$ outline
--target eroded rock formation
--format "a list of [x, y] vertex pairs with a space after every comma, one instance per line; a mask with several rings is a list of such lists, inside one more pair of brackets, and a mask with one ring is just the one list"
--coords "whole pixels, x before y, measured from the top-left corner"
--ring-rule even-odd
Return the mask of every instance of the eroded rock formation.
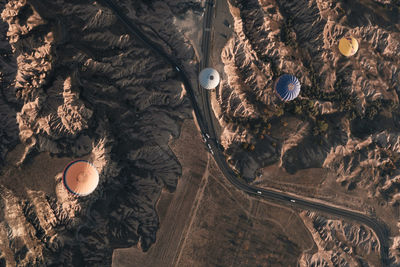
[[[358, 182], [351, 178], [360, 175], [352, 169], [345, 167], [348, 173], [344, 174], [342, 168], [330, 167], [332, 162], [340, 162], [345, 155], [342, 147], [360, 144], [379, 135], [395, 135], [399, 128], [398, 118], [399, 114], [398, 102], [400, 71], [400, 33], [398, 24], [390, 23], [399, 19], [399, 3], [395, 1], [357, 1], [282, 1], [266, 0], [234, 1], [230, 2], [230, 10], [234, 20], [234, 33], [221, 53], [226, 78], [222, 82], [217, 93], [217, 105], [214, 109], [224, 130], [220, 137], [230, 164], [249, 181], [256, 177], [258, 169], [276, 163], [290, 173], [303, 169], [326, 167], [337, 173], [339, 183], [356, 186]], [[289, 73], [298, 77], [302, 84], [300, 96], [296, 100], [285, 103], [279, 100], [274, 91], [274, 82], [282, 73]], [[339, 38], [350, 34], [359, 40], [360, 48], [355, 56], [347, 59], [339, 53], [337, 46]], [[385, 176], [390, 170], [390, 166], [382, 163], [382, 171], [362, 182], [372, 184], [377, 180], [374, 193], [391, 188], [394, 176]], [[371, 146], [364, 148], [366, 153], [380, 153], [378, 148]], [[392, 148], [383, 146], [388, 154], [399, 155]], [[396, 160], [392, 161], [396, 167]]]
[[[147, 250], [155, 240], [158, 227], [158, 218], [154, 206], [163, 188], [174, 191], [182, 168], [168, 145], [169, 139], [179, 137], [181, 121], [191, 116], [191, 108], [183, 88], [174, 71], [162, 58], [129, 33], [117, 19], [111, 10], [94, 1], [45, 1], [12, 0], [1, 2], [1, 54], [1, 86], [0, 110], [1, 116], [1, 131], [0, 152], [1, 160], [19, 141], [26, 151], [15, 165], [22, 167], [38, 153], [49, 152], [55, 157], [88, 158], [93, 162], [100, 174], [99, 188], [90, 197], [76, 198], [67, 193], [63, 187], [60, 174], [55, 177], [54, 195], [28, 187], [17, 193], [0, 182], [0, 265], [15, 266], [49, 265], [60, 266], [110, 266], [112, 249], [118, 247], [126, 247], [138, 244], [143, 250]], [[173, 24], [177, 16], [184, 16], [188, 10], [202, 10], [198, 2], [157, 1], [143, 2], [117, 1], [132, 21], [141, 21], [140, 25], [160, 47], [180, 60], [190, 74], [195, 74], [197, 61], [190, 44]]]
[[360, 266], [371, 266], [379, 262], [378, 256], [379, 248], [379, 243], [371, 230], [361, 226], [338, 220], [330, 220], [314, 213], [310, 212], [304, 212], [301, 214], [306, 226], [310, 231], [317, 246], [317, 251], [315, 254], [304, 252], [299, 261], [300, 266]]

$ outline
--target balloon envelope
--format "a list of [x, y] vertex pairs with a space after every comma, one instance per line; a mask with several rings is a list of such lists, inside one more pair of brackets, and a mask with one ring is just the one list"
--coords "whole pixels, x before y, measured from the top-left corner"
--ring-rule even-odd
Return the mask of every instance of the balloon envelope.
[[348, 57], [353, 55], [357, 52], [359, 45], [358, 46], [358, 41], [353, 37], [344, 37], [340, 39], [339, 44], [339, 50], [344, 56]]
[[67, 165], [64, 171], [63, 177], [63, 181], [64, 185], [68, 191], [75, 195], [84, 196], [88, 195], [93, 192], [96, 188], [98, 184], [99, 180], [99, 176], [97, 171], [95, 167], [89, 162], [85, 160], [78, 160], [72, 162]]
[[199, 81], [201, 86], [206, 89], [213, 89], [217, 87], [220, 81], [220, 76], [218, 72], [215, 69], [211, 68], [206, 68], [202, 70], [199, 75]]
[[285, 74], [281, 76], [280, 76], [276, 83], [275, 88], [276, 91], [280, 98], [285, 101], [289, 101], [294, 99], [299, 95], [301, 86], [299, 80], [294, 76], [289, 74]]

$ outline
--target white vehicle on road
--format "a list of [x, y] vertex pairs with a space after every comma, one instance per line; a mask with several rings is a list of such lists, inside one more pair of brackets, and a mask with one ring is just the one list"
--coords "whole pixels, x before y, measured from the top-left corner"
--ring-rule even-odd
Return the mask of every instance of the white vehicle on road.
[[203, 142], [207, 142], [205, 141], [207, 140], [204, 134], [201, 134]]
[[178, 72], [182, 71], [179, 69], [181, 68], [175, 67]]
[[257, 191], [257, 194], [261, 195], [263, 193], [261, 191]]
[[214, 153], [212, 149], [210, 144], [208, 143], [207, 142], [207, 146], [212, 155], [214, 155]]
[[294, 203], [297, 202], [295, 200], [291, 199], [290, 201]]

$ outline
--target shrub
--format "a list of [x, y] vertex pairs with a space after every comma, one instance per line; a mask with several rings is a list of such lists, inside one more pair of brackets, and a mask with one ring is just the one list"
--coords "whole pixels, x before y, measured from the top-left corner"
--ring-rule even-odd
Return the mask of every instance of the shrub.
[[294, 112], [296, 113], [294, 114], [301, 114], [302, 112], [302, 107], [300, 105], [296, 105], [295, 108]]
[[244, 149], [248, 149], [249, 145], [248, 143], [242, 143], [242, 148]]
[[322, 120], [317, 120], [316, 123], [316, 125], [313, 130], [313, 135], [315, 135], [315, 136], [323, 133], [327, 131], [329, 127], [328, 123], [326, 121]]
[[283, 107], [282, 109], [281, 107], [276, 110], [276, 115], [277, 117], [281, 117], [284, 113]]

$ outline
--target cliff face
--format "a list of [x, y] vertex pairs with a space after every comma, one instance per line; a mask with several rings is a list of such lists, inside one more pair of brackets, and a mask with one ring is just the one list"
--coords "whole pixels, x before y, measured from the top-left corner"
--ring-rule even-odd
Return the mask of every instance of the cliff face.
[[[180, 164], [168, 146], [169, 139], [179, 136], [181, 122], [190, 116], [191, 108], [182, 86], [171, 67], [156, 54], [127, 32], [108, 8], [91, 1], [38, 1], [13, 0], [1, 2], [2, 16], [0, 49], [6, 56], [1, 57], [2, 96], [0, 100], [1, 128], [0, 154], [2, 159], [19, 141], [23, 147], [24, 153], [12, 163], [23, 169], [38, 153], [47, 152], [56, 157], [89, 158], [100, 172], [99, 188], [90, 196], [77, 199], [68, 194], [63, 187], [60, 174], [56, 175], [52, 194], [24, 186], [19, 193], [0, 181], [0, 265], [14, 266], [17, 262], [19, 267], [44, 263], [57, 266], [87, 265], [94, 266], [110, 266], [112, 248], [138, 245], [145, 251], [155, 242], [158, 226], [158, 217], [154, 207], [163, 187], [173, 192], [181, 172]], [[188, 3], [172, 1], [156, 1], [152, 3], [121, 1], [117, 2], [131, 19], [141, 22], [140, 26], [166, 51], [181, 60], [190, 75], [195, 73], [197, 63], [191, 45], [173, 25], [177, 16], [185, 16], [187, 11], [201, 10], [198, 2]]]
[[[0, 105], [0, 118], [2, 127], [0, 129], [0, 162], [4, 162], [7, 151], [12, 147], [15, 146], [18, 140], [18, 126], [16, 120], [16, 113], [19, 108], [15, 94], [13, 84], [17, 71], [17, 65], [16, 60], [13, 55], [12, 49], [9, 43], [5, 38], [7, 33], [8, 27], [7, 23], [0, 20], [0, 86], [1, 90]], [[1, 6], [5, 5], [5, 1], [0, 1]]]
[[[377, 136], [395, 136], [399, 128], [398, 115], [400, 68], [400, 28], [394, 21], [399, 21], [399, 3], [395, 1], [266, 1], [230, 1], [230, 10], [234, 20], [234, 35], [227, 43], [221, 55], [224, 66], [225, 78], [217, 91], [218, 106], [214, 109], [224, 130], [221, 137], [229, 162], [248, 180], [253, 180], [257, 174], [257, 169], [276, 163], [290, 173], [303, 169], [320, 167], [329, 168], [338, 175], [338, 182], [351, 183], [358, 172], [351, 168], [338, 168], [345, 156], [343, 147], [349, 149]], [[382, 149], [387, 152], [379, 156], [381, 169], [361, 183], [369, 183], [373, 192], [395, 177], [390, 166], [382, 163], [391, 161], [396, 167], [397, 161], [388, 155], [399, 154], [388, 142], [365, 147], [365, 157], [369, 159]], [[296, 100], [285, 103], [279, 100], [274, 91], [274, 82], [282, 73], [289, 73], [298, 77], [302, 85], [300, 95]], [[348, 59], [340, 54], [337, 47], [339, 39], [347, 35], [355, 36], [360, 45], [358, 53]], [[381, 180], [372, 186], [374, 180]], [[382, 181], [378, 176], [386, 177]]]
[[371, 230], [361, 226], [348, 223], [338, 220], [330, 220], [324, 217], [311, 212], [303, 212], [301, 216], [304, 221], [305, 225], [311, 233], [317, 247], [317, 252], [313, 254], [308, 252], [304, 252], [299, 261], [300, 266], [359, 266], [359, 264], [368, 266], [372, 265], [379, 264], [379, 243]]

